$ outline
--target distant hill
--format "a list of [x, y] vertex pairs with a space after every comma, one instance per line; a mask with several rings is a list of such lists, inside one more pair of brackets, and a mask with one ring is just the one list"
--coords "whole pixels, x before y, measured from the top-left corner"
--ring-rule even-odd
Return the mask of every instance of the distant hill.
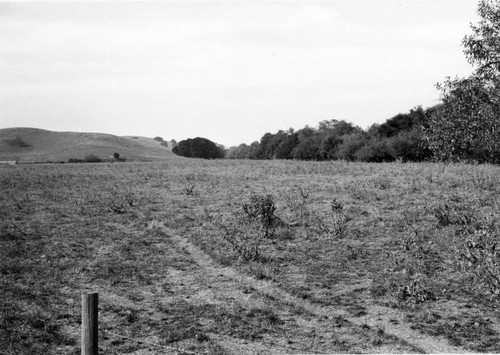
[[152, 138], [131, 136], [121, 137], [109, 134], [95, 133], [57, 132], [33, 128], [9, 128], [0, 130], [0, 160], [16, 160], [20, 163], [47, 162], [66, 162], [70, 159], [83, 159], [88, 155], [93, 154], [105, 160], [113, 160], [113, 154], [117, 153], [127, 161], [160, 161], [180, 158], [171, 152], [171, 146], [164, 146]]

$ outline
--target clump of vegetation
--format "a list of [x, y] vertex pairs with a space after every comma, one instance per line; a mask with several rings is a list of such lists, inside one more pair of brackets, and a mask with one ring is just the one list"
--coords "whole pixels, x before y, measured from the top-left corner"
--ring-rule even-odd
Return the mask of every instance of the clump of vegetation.
[[397, 298], [401, 301], [409, 303], [417, 304], [429, 301], [433, 301], [437, 299], [433, 292], [423, 286], [421, 281], [418, 278], [411, 281], [408, 285], [401, 287], [397, 294]]
[[102, 162], [102, 159], [96, 155], [94, 154], [89, 154], [85, 156], [84, 161], [84, 162], [91, 163], [97, 163]]
[[287, 204], [287, 207], [290, 211], [289, 217], [291, 224], [295, 225], [296, 224], [305, 225], [306, 221], [310, 214], [307, 208], [307, 201], [309, 196], [309, 192], [301, 187], [298, 187], [296, 191], [290, 192], [285, 195], [285, 200]]
[[234, 251], [238, 254], [239, 258], [245, 261], [255, 260], [259, 260], [260, 256], [260, 247], [262, 242], [273, 237], [278, 223], [279, 219], [275, 214], [276, 209], [272, 195], [252, 195], [249, 202], [243, 204], [244, 217], [239, 219], [236, 223], [225, 224], [221, 223], [219, 225], [224, 232], [223, 237], [232, 247]]
[[162, 137], [157, 136], [157, 137], [154, 138], [155, 141], [162, 142], [164, 141]]
[[183, 140], [176, 144], [172, 150], [173, 153], [181, 156], [193, 158], [213, 159], [224, 158], [225, 152], [222, 146], [218, 146], [213, 142], [205, 138], [196, 137], [198, 138]]
[[327, 217], [323, 219], [317, 214], [313, 214], [314, 222], [314, 228], [320, 233], [325, 234], [328, 238], [333, 240], [345, 238], [347, 234], [347, 224], [348, 220], [346, 215], [344, 211], [344, 204], [340, 201], [335, 198], [330, 202], [330, 212]]
[[495, 225], [494, 220], [489, 223], [484, 225], [472, 234], [462, 247], [458, 259], [461, 267], [473, 276], [473, 288], [480, 288], [490, 295], [491, 299], [497, 302], [500, 301], [500, 249], [498, 244], [500, 239], [499, 227]]
[[279, 218], [275, 214], [276, 209], [272, 195], [268, 194], [264, 196], [256, 195], [252, 195], [249, 202], [243, 205], [243, 209], [250, 221], [258, 223], [257, 224], [265, 239], [274, 236], [274, 231], [277, 225]]
[[28, 147], [31, 146], [25, 142], [22, 138], [18, 137], [15, 138], [10, 140], [7, 140], [7, 142], [10, 146], [15, 147], [21, 147], [19, 148]]
[[286, 131], [281, 130], [274, 134], [267, 133], [259, 140], [250, 145], [244, 144], [229, 148], [226, 155], [227, 159], [283, 159], [306, 160], [339, 160], [377, 162], [389, 162], [397, 160], [405, 161], [422, 161], [431, 157], [431, 152], [427, 147], [421, 126], [427, 126], [430, 109], [425, 110], [421, 107], [412, 108], [409, 113], [399, 114], [389, 119], [385, 123], [372, 125], [368, 130], [364, 130], [350, 122], [335, 119], [322, 121], [314, 128], [307, 126], [297, 131], [290, 129]]
[[434, 210], [434, 214], [438, 221], [438, 226], [444, 227], [450, 225], [462, 225], [464, 226], [473, 224], [475, 222], [476, 218], [474, 210], [470, 203], [454, 204], [449, 203], [447, 204], [441, 204], [437, 206]]
[[329, 231], [329, 235], [334, 238], [343, 238], [346, 236], [347, 228], [347, 218], [344, 211], [344, 204], [336, 199], [334, 199], [330, 202], [331, 216], [331, 225]]
[[471, 26], [472, 34], [465, 36], [462, 42], [466, 58], [475, 68], [474, 72], [469, 77], [463, 78], [448, 79], [443, 83], [436, 85], [440, 91], [443, 103], [430, 115], [430, 126], [426, 133], [431, 148], [436, 158], [446, 161], [472, 161], [496, 163], [500, 162], [500, 141], [498, 137], [500, 126], [500, 120], [498, 94], [500, 74], [499, 58], [500, 48], [498, 40], [500, 33], [498, 22], [500, 15], [500, 5], [498, 1], [481, 0], [478, 7], [479, 23]]

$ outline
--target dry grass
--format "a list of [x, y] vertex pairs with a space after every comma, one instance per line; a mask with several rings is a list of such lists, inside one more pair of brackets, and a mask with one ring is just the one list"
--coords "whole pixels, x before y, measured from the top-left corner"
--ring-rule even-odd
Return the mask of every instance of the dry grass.
[[84, 160], [87, 156], [91, 155], [107, 161], [114, 161], [113, 154], [118, 152], [121, 159], [129, 161], [163, 161], [179, 159], [171, 151], [171, 146], [165, 147], [152, 138], [138, 137], [120, 137], [108, 134], [96, 133], [57, 132], [32, 128], [8, 128], [0, 130], [0, 160], [17, 160], [21, 163], [44, 163], [51, 162], [55, 163], [66, 162], [70, 160]]
[[[80, 292], [93, 289], [100, 292], [101, 352], [108, 354], [160, 354], [163, 350], [152, 343], [198, 353], [224, 354], [237, 353], [429, 352], [453, 352], [457, 351], [500, 352], [497, 301], [488, 297], [483, 285], [459, 258], [466, 244], [485, 221], [497, 223], [499, 214], [500, 168], [491, 166], [421, 164], [364, 164], [300, 162], [212, 161], [181, 159], [162, 163], [48, 165], [0, 167], [0, 279], [2, 294], [0, 301], [0, 351], [9, 354], [78, 354], [79, 350]], [[251, 224], [240, 224], [244, 205], [254, 195], [272, 194], [279, 222], [272, 236], [261, 241], [258, 260], [243, 261], [223, 236], [220, 224], [235, 226], [248, 237], [255, 233]]]

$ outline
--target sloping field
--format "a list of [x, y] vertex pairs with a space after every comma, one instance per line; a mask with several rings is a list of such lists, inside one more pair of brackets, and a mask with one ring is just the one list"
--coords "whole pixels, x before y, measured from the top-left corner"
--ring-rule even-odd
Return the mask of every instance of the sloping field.
[[137, 161], [163, 161], [176, 158], [169, 147], [162, 146], [159, 142], [151, 138], [139, 137], [120, 137], [108, 134], [94, 133], [56, 132], [32, 128], [9, 128], [0, 130], [0, 160], [16, 160], [20, 163], [45, 162], [66, 162], [70, 159], [78, 159], [82, 160], [87, 156], [93, 154], [102, 159], [113, 159], [113, 154], [118, 153], [122, 159]]
[[[429, 353], [500, 352], [499, 284], [495, 283], [500, 274], [494, 243], [498, 239], [500, 168], [492, 166], [425, 164], [369, 164], [336, 162], [256, 161], [212, 161], [178, 158], [167, 163], [81, 164], [0, 166], [0, 352], [11, 354], [79, 354], [80, 294], [85, 291], [99, 291], [100, 352], [104, 354], [208, 354]], [[262, 201], [273, 202], [272, 223], [266, 226], [258, 213]], [[256, 243], [266, 230], [270, 233], [255, 250]]]

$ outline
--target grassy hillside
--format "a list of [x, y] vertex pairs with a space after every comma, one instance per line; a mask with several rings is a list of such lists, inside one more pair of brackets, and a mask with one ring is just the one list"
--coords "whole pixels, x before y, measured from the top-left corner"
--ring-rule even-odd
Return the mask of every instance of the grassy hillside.
[[32, 128], [8, 128], [0, 130], [0, 160], [17, 160], [21, 163], [42, 162], [66, 162], [70, 159], [82, 159], [89, 154], [93, 154], [103, 159], [112, 158], [115, 152], [128, 161], [160, 161], [177, 158], [171, 151], [171, 147], [162, 146], [159, 142], [151, 138], [139, 137], [120, 137], [108, 134], [96, 133], [58, 132]]

